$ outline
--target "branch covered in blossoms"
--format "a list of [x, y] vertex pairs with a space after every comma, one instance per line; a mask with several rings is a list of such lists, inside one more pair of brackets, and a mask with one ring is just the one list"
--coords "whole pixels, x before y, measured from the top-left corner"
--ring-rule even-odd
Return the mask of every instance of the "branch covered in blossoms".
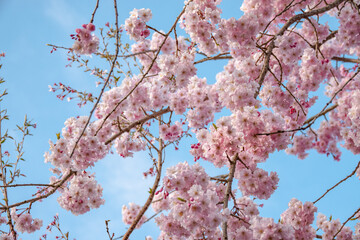
[[[342, 223], [317, 212], [323, 210], [315, 204], [343, 182], [355, 175], [360, 178], [359, 162], [354, 170], [313, 202], [303, 202], [290, 195], [288, 207], [278, 218], [262, 217], [261, 207], [266, 204], [282, 182], [277, 172], [264, 170], [262, 166], [275, 151], [283, 151], [304, 160], [312, 149], [341, 163], [345, 149], [357, 156], [360, 152], [360, 39], [359, 0], [295, 0], [291, 1], [271, 0], [244, 0], [241, 6], [242, 16], [227, 19], [222, 17], [221, 0], [186, 0], [182, 9], [168, 30], [164, 31], [155, 27], [150, 9], [133, 9], [122, 27], [118, 25], [118, 1], [114, 0], [115, 26], [105, 23], [106, 28], [95, 27], [95, 13], [101, 9], [97, 0], [90, 22], [75, 30], [73, 47], [52, 46], [51, 52], [61, 49], [68, 51], [70, 66], [77, 65], [96, 79], [96, 86], [103, 84], [98, 93], [78, 91], [63, 83], [50, 87], [50, 91], [62, 91], [57, 97], [61, 99], [76, 93], [82, 102], [95, 102], [88, 115], [68, 118], [56, 141], [49, 141], [50, 149], [44, 154], [45, 162], [52, 165], [50, 184], [13, 183], [21, 174], [17, 165], [22, 156], [22, 140], [16, 150], [19, 156], [10, 162], [9, 152], [1, 149], [1, 189], [4, 196], [0, 209], [7, 217], [0, 216], [0, 223], [8, 225], [9, 231], [4, 231], [0, 239], [18, 239], [20, 233], [37, 231], [41, 226], [43, 220], [31, 217], [30, 210], [33, 205], [56, 193], [59, 206], [75, 215], [84, 214], [105, 204], [102, 187], [96, 179], [93, 167], [110, 153], [115, 153], [120, 158], [133, 157], [136, 152], [147, 151], [149, 168], [142, 175], [154, 180], [144, 205], [134, 202], [122, 206], [122, 220], [128, 227], [120, 238], [131, 239], [136, 231], [149, 221], [155, 221], [159, 229], [158, 240], [179, 239], [234, 239], [238, 240], [277, 239], [360, 239], [359, 209]], [[35, 196], [15, 203], [9, 201], [8, 193], [11, 189], [31, 186], [40, 187]], [[177, 151], [187, 148], [196, 163], [191, 163], [192, 158], [175, 163], [165, 170], [170, 145]], [[205, 66], [210, 61], [225, 66], [216, 76], [202, 76], [196, 67]], [[37, 126], [26, 120], [23, 127], [18, 127], [24, 137], [30, 135], [27, 129]], [[203, 167], [205, 161], [219, 171], [218, 177], [209, 177], [208, 168]], [[90, 55], [109, 64], [109, 69], [93, 65]], [[323, 24], [325, 16], [337, 20], [339, 26]], [[357, 221], [354, 230], [345, 225], [351, 220]], [[326, 99], [323, 108], [317, 108], [320, 97]], [[0, 133], [1, 141], [11, 139], [8, 134]], [[109, 239], [117, 239], [110, 233], [106, 219], [106, 229]], [[155, 214], [149, 219], [146, 215], [151, 206]], [[121, 38], [123, 32], [129, 36], [129, 42]], [[6, 113], [1, 112], [0, 121], [5, 120]], [[186, 139], [191, 139], [191, 147], [186, 147]]]

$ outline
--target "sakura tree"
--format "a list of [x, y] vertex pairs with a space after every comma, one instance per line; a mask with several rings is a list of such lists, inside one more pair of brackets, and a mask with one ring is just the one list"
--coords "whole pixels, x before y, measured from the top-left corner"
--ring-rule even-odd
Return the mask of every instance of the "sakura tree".
[[[348, 176], [337, 176], [332, 186], [305, 202], [288, 195], [288, 209], [275, 219], [261, 216], [261, 206], [256, 200], [268, 200], [277, 189], [280, 179], [277, 173], [264, 170], [260, 165], [268, 160], [270, 154], [281, 150], [300, 159], [305, 159], [311, 149], [330, 157], [329, 161], [342, 161], [342, 153], [348, 149], [356, 157], [360, 152], [360, 0], [299, 0], [285, 1], [277, 0], [245, 1], [238, 5], [243, 13], [240, 18], [222, 18], [221, 0], [186, 0], [170, 28], [164, 31], [151, 24], [152, 13], [150, 9], [134, 9], [122, 26], [118, 19], [118, 2], [114, 0], [113, 11], [115, 23], [107, 23], [103, 29], [96, 23], [96, 13], [101, 2], [97, 0], [89, 22], [81, 26], [74, 26], [73, 46], [50, 45], [52, 53], [62, 49], [68, 54], [69, 66], [77, 66], [97, 77], [98, 92], [81, 91], [57, 82], [49, 90], [58, 93], [57, 98], [76, 101], [79, 106], [93, 104], [89, 115], [69, 118], [44, 157], [53, 174], [47, 184], [15, 183], [21, 175], [18, 165], [22, 158], [24, 140], [36, 125], [26, 118], [23, 125], [17, 126], [23, 137], [17, 140], [4, 131], [0, 134], [2, 145], [7, 141], [15, 141], [15, 155], [1, 149], [1, 174], [3, 199], [0, 205], [2, 230], [1, 239], [20, 239], [23, 232], [32, 233], [42, 228], [43, 221], [30, 213], [32, 206], [55, 194], [60, 206], [75, 215], [84, 214], [105, 204], [102, 187], [97, 181], [93, 166], [109, 154], [117, 154], [119, 158], [130, 158], [135, 152], [146, 151], [152, 166], [143, 175], [153, 180], [146, 202], [141, 205], [135, 200], [122, 208], [122, 221], [130, 226], [124, 234], [115, 229], [116, 235], [106, 226], [109, 239], [130, 239], [133, 232], [149, 221], [155, 221], [161, 233], [145, 239], [241, 239], [360, 239], [360, 204], [344, 222], [317, 212], [317, 203], [336, 187], [353, 176], [360, 178], [360, 160]], [[15, 202], [8, 198], [9, 189], [29, 186], [39, 187], [34, 197]], [[166, 153], [174, 148], [180, 151], [190, 151], [193, 157], [166, 169]], [[218, 60], [225, 68], [215, 76], [200, 76], [196, 67]], [[218, 175], [210, 175], [204, 165], [205, 161], [220, 169]], [[58, 228], [62, 239], [69, 239], [68, 235], [61, 232], [57, 215], [50, 226]], [[192, 136], [190, 149], [181, 148], [181, 143]], [[92, 64], [96, 59], [108, 64], [109, 68]], [[338, 22], [337, 28], [324, 22], [325, 18]], [[3, 109], [0, 116], [0, 123], [9, 118]], [[146, 214], [150, 207], [156, 214], [152, 217]], [[348, 221], [356, 221], [355, 228], [347, 226]], [[318, 108], [319, 99], [326, 99], [326, 103]], [[318, 90], [325, 85], [325, 93]]]

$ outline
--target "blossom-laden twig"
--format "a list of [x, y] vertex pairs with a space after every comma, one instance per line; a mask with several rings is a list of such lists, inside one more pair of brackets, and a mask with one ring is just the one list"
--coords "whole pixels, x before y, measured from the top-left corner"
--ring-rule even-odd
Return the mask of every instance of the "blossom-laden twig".
[[181, 13], [179, 14], [174, 23], [164, 38], [162, 42], [156, 52], [154, 57], [153, 57], [152, 61], [147, 70], [142, 76], [141, 78], [127, 94], [121, 99], [104, 119], [99, 128], [97, 132], [100, 130], [105, 123], [108, 118], [112, 115], [121, 104], [123, 102], [128, 98], [143, 81], [147, 76], [154, 65], [156, 60], [160, 53], [161, 49], [164, 45], [166, 41], [170, 34], [176, 26], [176, 25], [181, 17], [184, 13], [189, 3], [186, 5], [185, 5]]
[[337, 0], [329, 4], [322, 8], [316, 9], [300, 14], [294, 16], [289, 19], [283, 26], [280, 30], [272, 39], [267, 49], [265, 56], [264, 63], [258, 80], [259, 86], [256, 92], [255, 91], [254, 99], [258, 96], [268, 70], [269, 70], [270, 57], [272, 56], [272, 52], [275, 47], [275, 41], [277, 37], [282, 36], [291, 25], [296, 22], [304, 18], [320, 14], [329, 11], [329, 10], [338, 6], [346, 0]]

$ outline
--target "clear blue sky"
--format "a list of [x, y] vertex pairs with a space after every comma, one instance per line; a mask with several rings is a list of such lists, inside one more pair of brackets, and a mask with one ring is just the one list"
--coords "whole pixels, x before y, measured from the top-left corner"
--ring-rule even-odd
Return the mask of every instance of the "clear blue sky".
[[[0, 61], [4, 64], [0, 74], [7, 82], [0, 88], [7, 88], [9, 93], [1, 107], [7, 108], [11, 119], [7, 124], [10, 133], [15, 134], [15, 124], [21, 122], [25, 114], [37, 124], [37, 128], [25, 144], [26, 162], [22, 163], [21, 168], [26, 176], [17, 182], [46, 183], [51, 175], [49, 171], [50, 165], [44, 163], [43, 153], [49, 149], [48, 139], [56, 140], [56, 132], [60, 132], [67, 118], [79, 115], [88, 115], [89, 108], [78, 108], [74, 102], [61, 102], [48, 90], [48, 86], [56, 82], [61, 82], [79, 89], [93, 88], [98, 93], [100, 89], [95, 88], [95, 78], [75, 67], [66, 69], [66, 53], [60, 50], [50, 55], [51, 48], [46, 46], [47, 43], [71, 47], [73, 42], [69, 35], [83, 24], [89, 22], [96, 0], [49, 0], [39, 1], [17, 0], [0, 0], [0, 53], [5, 51], [6, 57]], [[133, 158], [125, 159], [112, 155], [101, 161], [95, 167], [97, 179], [104, 188], [105, 205], [82, 216], [75, 216], [61, 209], [56, 200], [58, 194], [33, 205], [32, 215], [43, 219], [45, 227], [55, 214], [59, 212], [62, 229], [70, 232], [71, 239], [107, 239], [104, 221], [110, 219], [110, 229], [118, 236], [126, 232], [121, 220], [121, 206], [131, 201], [140, 204], [144, 202], [152, 179], [144, 180], [141, 173], [149, 168], [150, 164], [147, 153], [139, 153]], [[293, 156], [289, 156], [284, 153], [276, 153], [262, 166], [269, 171], [277, 171], [280, 178], [279, 188], [269, 200], [260, 202], [265, 204], [260, 215], [277, 219], [286, 208], [291, 198], [295, 197], [303, 201], [313, 201], [339, 180], [351, 172], [359, 159], [351, 154], [344, 153], [341, 162], [336, 162], [330, 157], [313, 153], [305, 160], [298, 160]], [[359, 180], [353, 177], [317, 204], [318, 211], [343, 221], [359, 207], [360, 199]], [[118, 0], [119, 22], [124, 22], [132, 8], [152, 8], [154, 17], [149, 24], [166, 32], [182, 8], [183, 1], [179, 0], [136, 0], [132, 1]], [[102, 27], [107, 22], [114, 23], [112, 1], [100, 1], [100, 7], [96, 15], [94, 25]], [[188, 146], [193, 140], [184, 143], [184, 147], [181, 152], [167, 152], [167, 166], [173, 165], [180, 161], [192, 161], [193, 157], [188, 153]], [[209, 81], [214, 81], [216, 72], [221, 71], [223, 66], [221, 62], [200, 65], [198, 73], [199, 77], [207, 77]], [[237, 18], [241, 15], [239, 0], [223, 0], [224, 10], [223, 16], [227, 18], [233, 16]], [[158, 231], [154, 223], [147, 223], [142, 229], [135, 232], [133, 239], [143, 239], [147, 234], [156, 237]], [[10, 202], [30, 197], [35, 189], [24, 189], [10, 193]], [[37, 239], [46, 232], [44, 227], [32, 235], [24, 234], [23, 239]], [[212, 175], [217, 174], [215, 169], [208, 167]], [[205, 162], [203, 166], [210, 166]], [[225, 170], [218, 170], [220, 174]]]

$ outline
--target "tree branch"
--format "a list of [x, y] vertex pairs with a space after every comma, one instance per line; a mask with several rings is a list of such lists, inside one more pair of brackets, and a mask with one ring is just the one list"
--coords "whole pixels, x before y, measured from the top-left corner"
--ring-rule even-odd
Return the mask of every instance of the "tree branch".
[[347, 180], [347, 179], [351, 177], [355, 174], [357, 170], [360, 166], [360, 161], [359, 161], [356, 167], [353, 171], [353, 172], [343, 179], [341, 180], [332, 187], [328, 189], [325, 193], [312, 203], [314, 204], [324, 197], [324, 196], [332, 190], [343, 182]]
[[[190, 2], [186, 5], [184, 7], [181, 13], [179, 14], [174, 23], [166, 35], [163, 40], [152, 61], [146, 72], [145, 72], [141, 78], [135, 85], [128, 93], [128, 94], [121, 99], [115, 106], [112, 110], [104, 119], [99, 129], [103, 126], [107, 119], [115, 112], [119, 105], [127, 99], [143, 81], [146, 77], [150, 71], [154, 64], [160, 52], [168, 37], [175, 27], [178, 22], [180, 18], [184, 13], [188, 5], [191, 1], [188, 1]], [[97, 133], [99, 131], [98, 129]]]
[[352, 215], [343, 223], [341, 227], [336, 233], [333, 237], [333, 240], [335, 240], [335, 238], [341, 231], [348, 221], [350, 221], [359, 211], [360, 213], [360, 207], [358, 210], [357, 208], [357, 212], [356, 210], [353, 215]]
[[155, 180], [149, 196], [146, 202], [140, 211], [127, 231], [123, 236], [123, 240], [127, 240], [136, 227], [136, 226], [149, 207], [152, 202], [159, 184], [161, 178], [161, 174], [163, 161], [163, 157], [162, 152], [164, 148], [163, 143], [161, 137], [159, 140], [159, 149], [158, 153], [157, 172], [156, 178]]
[[105, 145], [107, 145], [113, 141], [118, 137], [122, 135], [124, 132], [128, 132], [129, 131], [136, 126], [142, 124], [151, 119], [155, 118], [171, 111], [169, 107], [168, 108], [161, 110], [145, 117], [141, 119], [134, 122], [127, 127], [123, 129], [119, 132], [114, 135], [105, 142]]
[[97, 2], [94, 10], [92, 14], [92, 16], [90, 22], [91, 23], [93, 23], [95, 14], [98, 8], [99, 4], [99, 0], [97, 0]]
[[[234, 176], [236, 165], [237, 160], [239, 155], [235, 154], [230, 162], [230, 171], [227, 186], [223, 202], [223, 209], [226, 209], [228, 206], [228, 202], [232, 187], [232, 184]], [[226, 221], [222, 223], [222, 228], [223, 234], [222, 232], [223, 238], [224, 240], [228, 240], [227, 227], [227, 221]]]
[[259, 86], [257, 90], [254, 95], [254, 99], [255, 97], [256, 99], [259, 94], [262, 85], [265, 79], [266, 74], [269, 69], [269, 64], [271, 55], [273, 50], [275, 46], [275, 40], [276, 40], [278, 36], [282, 36], [291, 25], [296, 22], [304, 18], [323, 13], [337, 6], [347, 0], [337, 0], [332, 3], [322, 8], [311, 10], [311, 11], [296, 15], [290, 18], [273, 38], [270, 43], [270, 44], [267, 49], [265, 56], [264, 64], [261, 71], [259, 78]]
[[[90, 112], [89, 116], [85, 125], [81, 133], [76, 142], [70, 155], [70, 159], [72, 157], [76, 148], [78, 143], [85, 132], [86, 129], [90, 122], [92, 116], [96, 108], [99, 103], [101, 98], [108, 83], [115, 66], [119, 52], [119, 35], [118, 16], [117, 4], [116, 0], [114, 0], [115, 19], [116, 31], [116, 52], [114, 58], [112, 62], [110, 71], [98, 97], [96, 102]], [[97, 131], [96, 133], [100, 130], [103, 125], [101, 125]]]

